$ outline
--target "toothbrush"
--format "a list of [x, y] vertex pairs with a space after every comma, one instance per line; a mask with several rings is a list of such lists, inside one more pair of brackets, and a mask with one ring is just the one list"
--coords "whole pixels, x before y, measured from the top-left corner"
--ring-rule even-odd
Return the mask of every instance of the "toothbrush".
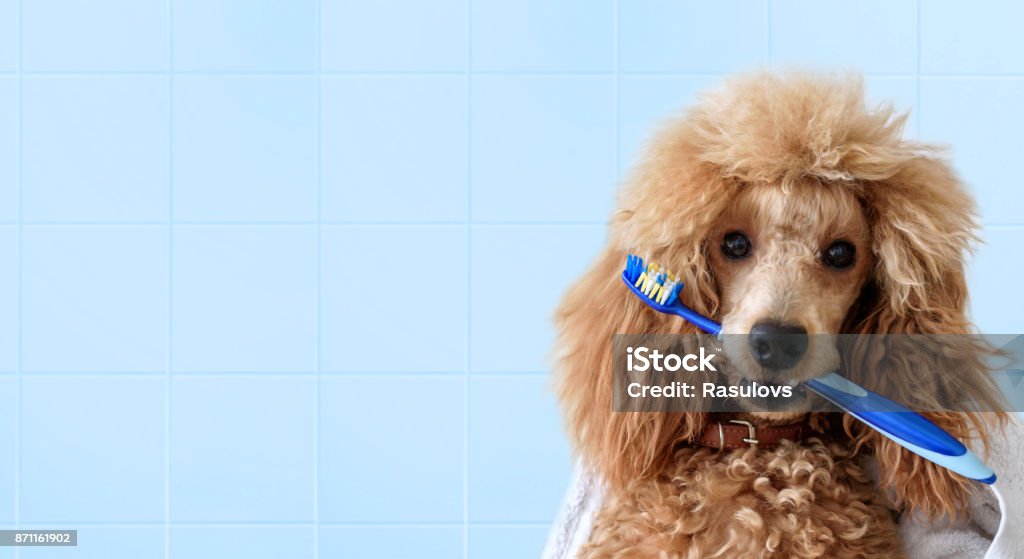
[[[996, 481], [996, 474], [964, 445], [944, 430], [920, 414], [852, 382], [833, 371], [821, 377], [805, 382], [805, 386], [908, 450], [965, 477], [990, 485]], [[656, 311], [679, 316], [708, 333], [720, 336], [722, 328], [720, 324], [684, 305], [678, 297], [683, 285], [677, 276], [653, 263], [645, 267], [643, 259], [630, 253], [622, 277], [623, 281], [639, 298]]]

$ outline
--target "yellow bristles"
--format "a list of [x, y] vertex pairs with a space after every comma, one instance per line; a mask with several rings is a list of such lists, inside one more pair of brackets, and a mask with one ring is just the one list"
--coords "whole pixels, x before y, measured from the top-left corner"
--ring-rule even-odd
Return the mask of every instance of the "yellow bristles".
[[665, 304], [675, 287], [679, 277], [673, 272], [654, 263], [648, 263], [645, 269], [639, 275], [634, 284], [637, 289], [653, 301], [661, 304]]

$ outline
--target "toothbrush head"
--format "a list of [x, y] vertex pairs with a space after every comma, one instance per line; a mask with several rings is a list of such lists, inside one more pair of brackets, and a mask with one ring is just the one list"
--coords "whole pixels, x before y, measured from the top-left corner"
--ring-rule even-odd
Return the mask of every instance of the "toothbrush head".
[[678, 280], [678, 275], [653, 263], [644, 266], [644, 260], [638, 256], [630, 254], [627, 258], [626, 268], [623, 274], [624, 280], [636, 291], [651, 302], [661, 306], [669, 307], [678, 300], [678, 295], [683, 286]]
[[662, 267], [652, 263], [645, 266], [643, 258], [632, 254], [628, 254], [625, 268], [622, 274], [623, 281], [635, 295], [650, 307], [659, 312], [680, 316], [704, 331], [716, 335], [721, 334], [721, 325], [713, 320], [684, 305], [678, 296], [683, 287], [680, 276]]

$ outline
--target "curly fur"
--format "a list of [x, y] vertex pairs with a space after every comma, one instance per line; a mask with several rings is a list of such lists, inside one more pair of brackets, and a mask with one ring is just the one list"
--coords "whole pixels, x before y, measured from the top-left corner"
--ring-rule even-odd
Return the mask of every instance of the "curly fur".
[[834, 557], [840, 547], [851, 557], [899, 556], [899, 547], [890, 511], [868, 475], [845, 445], [813, 439], [800, 445], [787, 443], [770, 453], [745, 448], [721, 455], [708, 448], [683, 447], [675, 454], [672, 468], [653, 479], [635, 482], [622, 492], [613, 493], [594, 522], [594, 536], [580, 553], [587, 558], [637, 557], [694, 558], [713, 557]]
[[[684, 303], [720, 321], [735, 293], [724, 292], [707, 252], [717, 223], [737, 201], [757, 189], [788, 200], [809, 200], [827, 190], [843, 214], [861, 216], [872, 261], [834, 333], [969, 333], [972, 328], [965, 315], [964, 256], [974, 238], [974, 206], [959, 179], [933, 146], [901, 139], [905, 115], [896, 115], [890, 106], [866, 108], [860, 81], [854, 78], [763, 73], [731, 81], [659, 131], [621, 194], [610, 225], [608, 243], [588, 272], [565, 296], [556, 316], [559, 331], [557, 377], [559, 397], [577, 452], [606, 480], [609, 495], [582, 557], [854, 557], [901, 556], [891, 514], [914, 509], [936, 517], [962, 512], [972, 483], [907, 451], [849, 417], [813, 414], [819, 437], [769, 450], [743, 450], [721, 453], [687, 444], [714, 416], [702, 413], [612, 413], [611, 335], [646, 332], [691, 333], [697, 330], [681, 319], [651, 312], [618, 283], [625, 253], [637, 251], [682, 273]], [[870, 347], [867, 342], [843, 354], [844, 373], [861, 382], [925, 407], [950, 391], [965, 390], [987, 410], [1000, 410], [1000, 400], [979, 355], [966, 370], [943, 357], [916, 364], [915, 371], [938, 371], [933, 376], [911, 378], [891, 347]], [[925, 414], [957, 437], [983, 442], [1002, 414], [947, 412]], [[879, 471], [875, 482], [866, 471], [864, 457], [873, 457]], [[971, 357], [981, 350], [964, 344], [952, 351]], [[813, 231], [829, 227], [828, 223], [809, 223]]]

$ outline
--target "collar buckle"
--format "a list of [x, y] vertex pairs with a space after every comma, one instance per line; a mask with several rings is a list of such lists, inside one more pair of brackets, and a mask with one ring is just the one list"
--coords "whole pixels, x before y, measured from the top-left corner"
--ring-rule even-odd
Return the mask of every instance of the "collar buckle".
[[756, 427], [751, 423], [747, 421], [741, 420], [729, 420], [729, 423], [743, 425], [747, 426], [749, 433], [749, 437], [741, 439], [747, 443], [751, 446], [756, 446], [759, 442], [757, 438]]

